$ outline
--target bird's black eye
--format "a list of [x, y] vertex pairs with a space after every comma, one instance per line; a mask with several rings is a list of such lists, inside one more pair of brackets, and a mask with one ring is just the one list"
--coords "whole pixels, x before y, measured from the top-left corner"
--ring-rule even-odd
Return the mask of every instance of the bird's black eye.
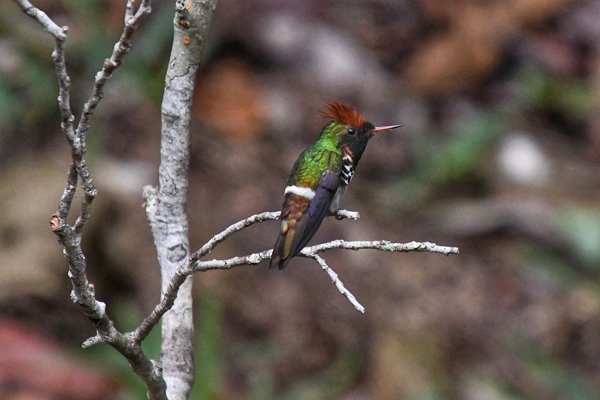
[[356, 129], [352, 127], [351, 127], [347, 129], [347, 134], [352, 135], [356, 134]]

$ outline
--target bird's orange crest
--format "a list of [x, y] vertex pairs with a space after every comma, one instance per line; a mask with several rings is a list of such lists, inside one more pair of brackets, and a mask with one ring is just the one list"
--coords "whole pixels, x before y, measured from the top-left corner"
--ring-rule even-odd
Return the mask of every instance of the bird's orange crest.
[[321, 112], [322, 116], [326, 118], [340, 122], [344, 124], [356, 127], [361, 127], [366, 121], [364, 117], [357, 111], [352, 107], [346, 104], [338, 102], [328, 102], [326, 105], [326, 110]]

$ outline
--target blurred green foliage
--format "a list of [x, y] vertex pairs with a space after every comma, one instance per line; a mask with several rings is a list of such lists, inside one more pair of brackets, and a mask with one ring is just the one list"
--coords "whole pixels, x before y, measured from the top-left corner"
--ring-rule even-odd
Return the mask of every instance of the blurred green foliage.
[[570, 76], [565, 76], [561, 77], [551, 76], [539, 69], [529, 68], [520, 74], [519, 81], [519, 87], [523, 95], [525, 101], [532, 109], [542, 111], [553, 112], [569, 120], [580, 122], [586, 121], [593, 109], [594, 103], [593, 89], [588, 80], [582, 78]]
[[342, 395], [346, 390], [350, 389], [358, 374], [363, 363], [362, 355], [358, 353], [349, 352], [340, 354], [334, 362], [324, 370], [318, 371], [311, 375], [303, 379], [297, 381], [287, 390], [284, 393], [269, 399], [296, 400], [323, 400], [342, 397]]
[[203, 292], [197, 301], [196, 312], [196, 324], [197, 328], [195, 348], [195, 361], [196, 367], [195, 374], [195, 382], [192, 393], [191, 398], [199, 400], [212, 400], [219, 399], [220, 387], [221, 381], [223, 352], [221, 346], [223, 330], [222, 327], [222, 307], [221, 300], [216, 294], [208, 292]]
[[571, 370], [546, 352], [542, 351], [536, 344], [523, 344], [518, 346], [514, 353], [519, 358], [528, 374], [527, 379], [530, 379], [548, 389], [549, 393], [553, 393], [553, 398], [567, 399], [572, 400], [598, 400], [597, 396], [591, 389], [582, 379], [578, 377], [576, 371]]
[[591, 209], [582, 207], [571, 206], [565, 210], [559, 217], [560, 225], [566, 237], [575, 253], [579, 256], [584, 266], [588, 268], [594, 275], [600, 278], [600, 211], [597, 209]]
[[497, 138], [506, 126], [503, 116], [497, 112], [489, 110], [483, 110], [470, 118], [458, 124], [447, 138], [441, 138], [436, 135], [420, 135], [414, 144], [414, 165], [410, 172], [404, 172], [397, 182], [393, 183], [383, 190], [379, 197], [381, 204], [377, 209], [386, 210], [404, 210], [418, 206], [437, 192], [450, 185], [459, 185], [466, 180], [473, 178], [485, 176], [489, 171], [488, 159]]

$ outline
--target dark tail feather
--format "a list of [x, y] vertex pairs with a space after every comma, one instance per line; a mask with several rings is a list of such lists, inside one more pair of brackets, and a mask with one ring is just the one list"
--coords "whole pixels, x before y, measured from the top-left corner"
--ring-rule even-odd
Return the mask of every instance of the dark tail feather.
[[280, 234], [277, 239], [276, 243], [273, 249], [272, 256], [270, 262], [270, 269], [271, 269], [277, 266], [279, 270], [283, 270], [288, 261], [288, 257], [285, 257], [284, 250], [285, 243], [286, 239], [286, 235]]
[[297, 250], [294, 254], [294, 240], [297, 232], [294, 226], [290, 227], [287, 220], [282, 223], [282, 229], [279, 234], [276, 242], [274, 246], [271, 259], [270, 268], [277, 266], [279, 270], [283, 270], [290, 258], [297, 254]]
[[271, 259], [270, 268], [271, 269], [276, 267], [280, 269], [278, 270], [282, 270], [284, 269], [287, 262], [287, 260], [282, 259], [278, 256], [275, 257]]

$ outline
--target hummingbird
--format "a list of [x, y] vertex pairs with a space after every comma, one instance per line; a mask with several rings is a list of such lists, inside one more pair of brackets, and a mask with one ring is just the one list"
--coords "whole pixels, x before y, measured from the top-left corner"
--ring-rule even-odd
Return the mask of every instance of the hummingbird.
[[392, 130], [402, 125], [393, 125], [376, 127], [351, 106], [338, 102], [329, 102], [321, 115], [330, 121], [325, 125], [316, 141], [301, 153], [292, 168], [284, 192], [284, 200], [280, 216], [281, 224], [270, 262], [270, 268], [277, 266], [280, 270], [284, 268], [291, 258], [297, 255], [315, 234], [326, 215], [337, 215], [340, 201], [353, 176], [359, 161], [369, 141], [375, 134]]

